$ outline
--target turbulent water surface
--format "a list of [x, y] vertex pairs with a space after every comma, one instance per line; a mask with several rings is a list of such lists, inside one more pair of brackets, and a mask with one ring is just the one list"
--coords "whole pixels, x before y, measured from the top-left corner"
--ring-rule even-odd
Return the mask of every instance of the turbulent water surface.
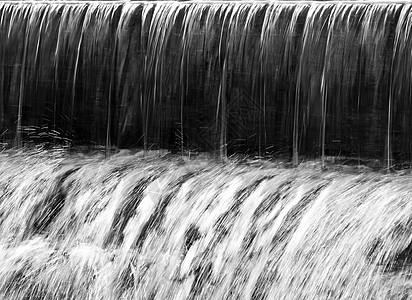
[[145, 155], [141, 153], [116, 155], [108, 159], [98, 156], [72, 156], [49, 153], [4, 153], [0, 157], [0, 299], [368, 299], [408, 299], [411, 292], [412, 192], [411, 176], [407, 174], [385, 175], [369, 171], [322, 170], [314, 164], [292, 168], [268, 162], [221, 162], [200, 158], [191, 160], [156, 154]]

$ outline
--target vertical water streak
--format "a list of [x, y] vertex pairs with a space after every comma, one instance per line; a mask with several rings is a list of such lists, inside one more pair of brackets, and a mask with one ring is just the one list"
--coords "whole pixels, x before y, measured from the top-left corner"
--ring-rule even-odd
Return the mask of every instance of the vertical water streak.
[[269, 26], [269, 23], [272, 18], [272, 14], [276, 12], [280, 13], [280, 9], [275, 10], [273, 5], [266, 7], [265, 12], [263, 17], [263, 21], [261, 29], [259, 44], [259, 57], [260, 73], [262, 77], [262, 84], [260, 88], [260, 97], [264, 104], [264, 112], [265, 134], [265, 153], [267, 152], [267, 148], [266, 119], [266, 104], [268, 100], [267, 97], [268, 73], [268, 63], [269, 49], [268, 47], [269, 39], [271, 36], [271, 32], [274, 28], [274, 26]]
[[[47, 51], [47, 32], [50, 26], [51, 20], [53, 20], [54, 11], [53, 7], [46, 4], [37, 6], [42, 11], [37, 20], [37, 24], [30, 24], [33, 34], [30, 39], [29, 52], [29, 62], [30, 66], [28, 68], [29, 82], [33, 82], [36, 84], [30, 84], [24, 94], [29, 94], [33, 97], [26, 99], [31, 109], [31, 117], [26, 123], [29, 124], [39, 118], [39, 108], [45, 105], [46, 101], [38, 96], [42, 91], [42, 84], [41, 80], [43, 75], [40, 67], [43, 63], [43, 57]], [[53, 126], [52, 130], [56, 131], [56, 127]], [[52, 144], [56, 144], [56, 140], [54, 139]], [[34, 58], [30, 57], [34, 53]]]
[[[393, 107], [393, 92], [394, 94], [393, 87], [394, 84], [393, 79], [395, 70], [394, 69], [395, 51], [392, 54], [390, 65], [390, 70], [389, 93], [388, 102], [387, 121], [386, 144], [386, 153], [385, 157], [386, 161], [386, 169], [389, 171], [392, 167], [392, 119], [393, 111], [392, 113]], [[399, 32], [398, 30], [399, 22], [396, 27], [394, 44], [395, 48], [398, 46], [399, 40]]]
[[[385, 12], [387, 14], [392, 13], [391, 17], [395, 19], [390, 20], [396, 23], [392, 47], [392, 52], [390, 56], [390, 64], [389, 87], [388, 103], [387, 118], [387, 125], [386, 148], [386, 160], [387, 162], [386, 167], [389, 171], [393, 166], [393, 150], [392, 148], [393, 114], [395, 102], [394, 101], [394, 86], [395, 84], [393, 80], [395, 73], [399, 71], [394, 68], [395, 61], [396, 49], [399, 45], [400, 39], [399, 35], [404, 33], [399, 33], [400, 27], [400, 21], [402, 20], [402, 16], [399, 16], [399, 12], [404, 5], [395, 4], [387, 6]], [[384, 16], [387, 18], [390, 16]]]
[[[412, 82], [411, 72], [412, 68], [410, 56], [412, 47], [411, 42], [412, 10], [411, 6], [404, 5], [400, 14], [397, 27], [400, 29], [396, 32], [403, 32], [395, 46], [396, 46], [394, 51], [396, 60], [395, 65], [394, 82], [397, 86], [395, 96], [397, 104], [394, 108], [395, 126], [402, 129], [397, 132], [395, 130], [394, 139], [394, 148], [398, 147], [406, 150], [409, 155], [401, 158], [404, 165], [408, 160], [410, 165], [412, 149], [411, 146], [411, 122], [409, 116], [411, 111], [412, 89], [411, 80]], [[410, 97], [402, 97], [403, 92]], [[397, 133], [401, 130], [401, 134]], [[401, 141], [397, 141], [398, 138]]]
[[[114, 88], [115, 90], [115, 79], [117, 60], [116, 61], [118, 49], [118, 38], [120, 25], [118, 23], [115, 30], [113, 40], [114, 38], [113, 45], [110, 70], [110, 79], [108, 95], [107, 111], [106, 130], [106, 156], [110, 155], [112, 144], [111, 133], [112, 135], [112, 119], [114, 114], [115, 114], [112, 110], [112, 106], [115, 99], [113, 99], [115, 95]], [[111, 20], [115, 19], [114, 15], [115, 11], [113, 9], [107, 19]], [[120, 6], [121, 14], [123, 16], [123, 6], [124, 5]]]
[[[130, 40], [126, 33], [127, 27], [134, 12], [134, 8], [140, 7], [129, 3], [125, 3], [122, 7], [121, 13], [118, 24], [115, 36], [118, 47], [116, 53], [117, 55], [115, 59], [119, 63], [116, 69], [117, 73], [114, 75], [117, 79], [115, 83], [115, 98], [119, 104], [119, 119], [116, 125], [117, 129], [117, 138], [116, 145], [121, 146], [121, 137], [124, 133], [126, 129], [128, 121], [128, 116], [132, 113], [133, 109], [129, 104], [126, 95], [128, 95], [128, 87], [126, 86], [127, 70], [126, 62], [130, 47]], [[126, 118], [125, 115], [125, 106], [129, 106], [126, 113]]]
[[[59, 75], [60, 49], [62, 41], [63, 36], [62, 32], [63, 28], [62, 24], [68, 16], [68, 14], [63, 12], [70, 6], [61, 6], [62, 13], [61, 18], [58, 19], [59, 23], [58, 28], [58, 32], [55, 51], [54, 52], [54, 60], [53, 58], [54, 70], [53, 68], [54, 74], [53, 87], [56, 91], [53, 96], [53, 124], [56, 124], [57, 105], [59, 89], [60, 89]], [[72, 110], [71, 115], [69, 119], [70, 124], [72, 125], [72, 121], [74, 118], [74, 110]], [[70, 126], [70, 132], [73, 126]]]
[[223, 60], [222, 75], [219, 87], [220, 117], [220, 136], [219, 151], [221, 159], [227, 158], [228, 146], [228, 123], [229, 113], [228, 109], [229, 105], [231, 88], [232, 88], [235, 65], [234, 64], [235, 51], [239, 51], [237, 43], [240, 33], [241, 19], [243, 12], [243, 5], [234, 2], [233, 4], [226, 8], [223, 20], [223, 24], [226, 24], [226, 32], [221, 31], [219, 46]]
[[[392, 46], [390, 43], [392, 25], [391, 24], [394, 12], [392, 6], [383, 4], [374, 6], [360, 6], [359, 12], [360, 14], [359, 23], [361, 27], [359, 38], [360, 47], [358, 56], [357, 77], [358, 82], [355, 83], [357, 88], [356, 101], [356, 106], [357, 134], [356, 141], [358, 149], [357, 153], [358, 157], [364, 157], [372, 152], [369, 143], [374, 143], [377, 139], [382, 148], [378, 150], [380, 155], [386, 156], [386, 139], [381, 132], [385, 132], [386, 128], [383, 124], [387, 122], [386, 116], [387, 112], [385, 105], [389, 96], [388, 92], [388, 87], [390, 79], [391, 69], [388, 55], [391, 51]], [[369, 111], [373, 112], [372, 122], [367, 122], [361, 117]], [[367, 89], [371, 84], [375, 84], [373, 90]], [[365, 135], [368, 131], [369, 135], [366, 139]]]
[[[310, 146], [306, 141], [305, 148], [301, 147], [307, 151], [312, 147], [316, 145], [321, 149], [320, 134], [318, 137], [318, 143], [313, 143], [316, 140], [314, 132], [321, 132], [323, 111], [322, 92], [324, 87], [322, 85], [322, 72], [324, 69], [326, 50], [326, 43], [325, 38], [328, 34], [328, 29], [327, 24], [332, 5], [311, 5], [307, 10], [301, 40], [301, 49], [297, 60], [297, 79], [295, 99], [295, 104], [293, 138], [293, 143], [294, 147], [293, 152], [293, 163], [298, 163], [299, 144], [303, 142], [304, 137], [312, 143]], [[298, 118], [299, 112], [302, 106], [302, 116]], [[301, 133], [299, 138], [299, 126]], [[320, 152], [317, 156], [321, 156]]]
[[[299, 116], [301, 97], [300, 91], [302, 82], [301, 81], [301, 77], [302, 69], [301, 64], [299, 64], [296, 76], [296, 91], [294, 99], [293, 127], [292, 146], [292, 164], [297, 165], [299, 161], [299, 141], [300, 143], [299, 134], [299, 122], [300, 116]], [[293, 35], [296, 29], [298, 19], [301, 15], [302, 11], [306, 9], [305, 5], [294, 6], [293, 14], [291, 18], [290, 22], [288, 26], [288, 32], [290, 33], [287, 37], [287, 46], [286, 51], [290, 52], [293, 47]], [[305, 32], [306, 24], [305, 22], [303, 33], [303, 42], [302, 49], [305, 45]], [[303, 50], [297, 54], [301, 56], [299, 60], [300, 62], [303, 58]], [[311, 19], [310, 10], [307, 17], [309, 20]], [[303, 127], [303, 121], [302, 124]]]
[[395, 77], [393, 81], [396, 87], [394, 90], [395, 91], [394, 98], [397, 103], [394, 110], [394, 121], [395, 128], [400, 128], [393, 133], [394, 144], [393, 148], [398, 148], [405, 149], [404, 151], [410, 155], [401, 157], [403, 163], [409, 162], [410, 165], [412, 149], [411, 131], [412, 125], [411, 120], [409, 116], [411, 112], [412, 88], [412, 76], [411, 72], [412, 68], [411, 61], [412, 46], [411, 39], [412, 13], [412, 6], [404, 5], [400, 14], [398, 24], [400, 30], [396, 32], [403, 32], [395, 46], [394, 55], [396, 59], [394, 67], [395, 69], [394, 75]]
[[[258, 120], [257, 123], [256, 134], [258, 135], [257, 148], [257, 153], [258, 157], [262, 157], [266, 155], [267, 151], [267, 113], [265, 91], [260, 90], [264, 87], [264, 83], [259, 80], [256, 85], [256, 78], [262, 78], [261, 65], [262, 60], [261, 37], [261, 32], [264, 20], [268, 6], [264, 4], [258, 4], [251, 6], [243, 5], [241, 13], [238, 18], [238, 21], [242, 26], [237, 30], [240, 31], [234, 54], [232, 58], [233, 68], [233, 77], [237, 81], [233, 83], [234, 87], [241, 85], [245, 85], [251, 91], [250, 100], [254, 118]], [[232, 90], [232, 103], [238, 101]], [[246, 92], [241, 90], [239, 92]]]
[[[19, 88], [18, 109], [16, 129], [15, 146], [20, 149], [22, 145], [22, 136], [21, 138], [22, 130], [23, 106], [24, 91], [25, 85], [26, 60], [29, 35], [30, 33], [30, 26], [33, 21], [33, 19], [37, 17], [36, 13], [31, 14], [30, 10], [32, 6], [28, 6], [24, 5], [20, 6], [19, 13], [20, 17], [24, 20], [27, 20], [22, 28], [19, 29], [24, 32], [23, 47], [23, 52], [21, 60], [21, 67]], [[20, 11], [23, 10], [23, 12]], [[26, 23], [29, 22], [29, 24]]]
[[[23, 57], [24, 62], [22, 62], [22, 69], [24, 69], [24, 74], [22, 73], [20, 89], [20, 94], [22, 101], [20, 102], [21, 106], [21, 110], [18, 111], [21, 113], [20, 131], [20, 141], [22, 142], [23, 138], [22, 135], [25, 123], [27, 124], [31, 123], [33, 119], [36, 119], [36, 111], [33, 111], [32, 114], [28, 114], [28, 107], [36, 107], [32, 104], [37, 102], [34, 99], [38, 89], [37, 87], [38, 79], [36, 76], [39, 56], [39, 48], [41, 40], [41, 35], [39, 31], [42, 29], [44, 15], [47, 8], [43, 4], [36, 7], [30, 7], [30, 15], [26, 29], [25, 36], [23, 44], [25, 53]], [[25, 96], [30, 93], [34, 96], [31, 100]]]
[[[289, 117], [287, 113], [280, 115], [279, 120], [276, 117], [276, 113], [283, 110], [283, 102], [286, 101], [278, 91], [288, 84], [287, 79], [287, 70], [293, 59], [287, 57], [291, 52], [287, 47], [287, 37], [291, 35], [288, 31], [288, 20], [291, 13], [293, 13], [293, 5], [272, 3], [266, 8], [261, 29], [259, 46], [260, 48], [259, 58], [260, 68], [259, 72], [263, 78], [262, 86], [257, 87], [263, 91], [263, 100], [271, 109], [273, 115], [275, 111], [275, 118], [271, 120], [271, 124], [267, 124], [271, 129], [270, 136], [271, 152], [278, 151], [282, 154], [283, 150], [278, 149], [280, 137], [285, 133], [284, 125]], [[282, 124], [280, 127], [278, 124]]]
[[[386, 166], [388, 170], [394, 166], [395, 156], [394, 149], [394, 145], [398, 144], [401, 150], [403, 145], [399, 132], [407, 135], [408, 131], [408, 125], [401, 119], [406, 118], [402, 115], [408, 114], [408, 103], [412, 100], [409, 98], [406, 102], [401, 95], [402, 90], [406, 94], [410, 94], [411, 85], [410, 80], [410, 72], [406, 71], [408, 67], [411, 68], [409, 56], [403, 57], [409, 44], [410, 36], [411, 14], [410, 16], [411, 7], [403, 5], [398, 7], [399, 15], [395, 29], [393, 47], [394, 47], [391, 59], [391, 75], [390, 79], [388, 113], [387, 136], [387, 152], [386, 156], [387, 164]], [[399, 109], [407, 110], [400, 114], [398, 112]]]
[[333, 32], [336, 19], [337, 19], [341, 12], [339, 10], [341, 5], [337, 4], [332, 9], [328, 17], [327, 32], [326, 48], [321, 79], [321, 84], [322, 106], [322, 113], [321, 138], [321, 157], [323, 168], [325, 165], [325, 151], [326, 129], [327, 116], [328, 100], [328, 91], [329, 87], [327, 81], [329, 79], [331, 66], [330, 63], [332, 53], [332, 49], [330, 49], [330, 46]]
[[219, 92], [216, 116], [216, 121], [219, 126], [217, 126], [219, 139], [219, 154], [221, 159], [227, 158], [227, 98], [228, 76], [228, 72], [229, 64], [228, 60], [232, 49], [231, 46], [234, 37], [231, 31], [232, 27], [237, 25], [232, 22], [232, 18], [236, 15], [237, 8], [236, 4], [232, 3], [223, 8], [223, 13], [222, 22], [227, 30], [221, 29], [219, 44], [219, 61], [222, 66], [221, 75], [221, 79], [219, 85]]
[[[140, 96], [140, 107], [142, 114], [142, 118], [143, 140], [143, 148], [146, 152], [148, 149], [148, 111], [149, 113], [147, 94], [148, 87], [146, 87], [146, 83], [143, 79], [142, 86], [142, 90]], [[144, 26], [146, 22], [151, 22], [146, 20], [151, 16], [147, 15], [155, 8], [154, 4], [150, 4], [143, 7], [142, 16], [142, 30], [141, 32], [143, 36], [144, 30]], [[144, 62], [144, 66], [143, 70], [144, 78], [148, 78], [147, 72], [148, 72], [147, 62], [148, 58], [147, 49], [141, 49], [145, 52], [142, 53]], [[142, 35], [142, 41], [144, 38]]]
[[[211, 112], [210, 134], [212, 138], [210, 142], [210, 149], [220, 155], [219, 128], [221, 127], [220, 112], [220, 84], [223, 75], [221, 71], [222, 62], [221, 61], [220, 41], [222, 32], [222, 28], [224, 25], [222, 18], [222, 12], [225, 8], [225, 4], [220, 4], [208, 5], [204, 17], [205, 18], [202, 32], [204, 36], [202, 51], [205, 56], [204, 58], [207, 65], [207, 72], [205, 76], [205, 99], [211, 102], [209, 105]], [[218, 89], [215, 85], [219, 85]]]
[[[117, 147], [132, 146], [143, 137], [143, 114], [141, 110], [142, 105], [141, 100], [141, 95], [143, 88], [143, 68], [137, 67], [143, 65], [143, 55], [142, 46], [143, 32], [142, 15], [143, 5], [133, 5], [129, 3], [124, 5], [119, 21], [118, 27], [118, 31], [116, 36], [119, 47], [117, 53], [117, 62], [118, 60], [116, 79], [116, 99], [119, 106], [118, 111], [119, 118], [117, 124]], [[132, 131], [134, 136], [130, 135]]]
[[190, 99], [187, 99], [189, 87], [189, 63], [191, 51], [197, 51], [193, 46], [194, 40], [200, 31], [200, 21], [204, 16], [206, 11], [206, 16], [209, 17], [209, 6], [191, 4], [183, 10], [184, 14], [182, 22], [182, 40], [180, 44], [181, 48], [180, 58], [179, 79], [178, 83], [179, 85], [179, 111], [180, 127], [178, 133], [178, 145], [181, 155], [184, 155], [185, 141], [185, 117], [184, 119], [185, 104]]
[[[4, 118], [5, 113], [4, 108], [5, 108], [4, 85], [5, 76], [4, 67], [5, 62], [4, 61], [5, 43], [0, 44], [0, 139], [3, 141], [7, 131], [5, 124], [5, 116]], [[5, 25], [6, 12], [6, 7], [3, 3], [0, 6], [0, 38], [1, 40], [5, 40], [5, 36], [3, 28]]]
[[[357, 149], [358, 165], [360, 165], [361, 153], [361, 143], [359, 142], [360, 136], [360, 113], [361, 91], [361, 83], [362, 85], [361, 76], [361, 63], [358, 63], [358, 70], [359, 76], [358, 80], [357, 97], [357, 109], [356, 113], [357, 125], [357, 132], [358, 138], [357, 145]], [[369, 26], [371, 26], [370, 18], [372, 14], [370, 13], [374, 11], [371, 9], [366, 9], [368, 10], [363, 9], [363, 13], [362, 13], [361, 17], [363, 17], [365, 21], [361, 20], [360, 22], [365, 22], [362, 27], [363, 31], [363, 35], [361, 40], [362, 44], [363, 45], [365, 41], [364, 40], [365, 36], [366, 38], [369, 31]], [[359, 61], [362, 59], [363, 55], [363, 47], [362, 47], [359, 52], [360, 52], [359, 57]]]
[[[73, 79], [71, 93], [71, 105], [70, 116], [71, 114], [70, 125], [72, 131], [73, 129], [73, 122], [75, 122], [75, 111], [76, 91], [77, 75], [78, 75], [80, 55], [84, 40], [85, 31], [90, 24], [93, 14], [94, 10], [92, 5], [92, 7], [87, 7], [86, 11], [84, 14], [84, 18], [81, 24], [80, 36], [77, 47], [75, 56], [75, 60], [73, 74]], [[81, 15], [81, 13], [77, 13]]]
[[175, 21], [180, 9], [180, 5], [176, 3], [171, 3], [162, 7], [157, 5], [154, 9], [150, 25], [149, 32], [147, 50], [147, 60], [145, 64], [146, 71], [149, 76], [145, 78], [148, 90], [146, 91], [148, 96], [144, 101], [149, 101], [148, 105], [149, 109], [146, 116], [147, 122], [153, 128], [157, 130], [153, 132], [154, 136], [153, 144], [158, 144], [159, 135], [158, 131], [161, 127], [161, 119], [158, 114], [161, 114], [160, 107], [163, 101], [164, 93], [164, 81], [166, 65], [166, 51], [169, 44], [169, 40]]
[[[78, 79], [82, 63], [81, 59], [82, 55], [82, 49], [87, 47], [87, 43], [85, 40], [85, 35], [97, 11], [97, 5], [89, 5], [84, 3], [79, 5], [74, 5], [54, 4], [55, 13], [59, 14], [57, 36], [52, 36], [48, 43], [49, 46], [55, 37], [56, 41], [53, 63], [54, 63], [53, 74], [54, 72], [53, 88], [54, 92], [52, 112], [52, 125], [54, 129], [62, 130], [62, 128], [66, 128], [68, 136], [73, 136], [79, 121], [80, 116], [77, 113], [77, 108], [85, 99], [80, 100], [83, 95], [77, 90], [80, 83]], [[89, 86], [93, 83], [88, 82]], [[51, 26], [55, 26], [52, 22]]]

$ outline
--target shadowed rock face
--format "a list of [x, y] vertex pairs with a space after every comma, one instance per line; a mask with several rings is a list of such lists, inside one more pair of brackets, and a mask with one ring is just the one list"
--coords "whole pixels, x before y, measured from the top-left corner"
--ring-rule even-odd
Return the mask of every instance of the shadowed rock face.
[[184, 160], [175, 157], [150, 154], [119, 154], [108, 159], [95, 156], [85, 157], [58, 155], [49, 152], [23, 153], [3, 153], [0, 162], [0, 293], [1, 299], [216, 299], [408, 299], [410, 292], [411, 252], [411, 176], [396, 174], [385, 175], [361, 171], [324, 171], [309, 164], [293, 169], [264, 162], [239, 163], [234, 161], [220, 162], [208, 159]]
[[384, 160], [390, 164], [410, 161], [411, 148], [411, 40], [410, 35], [411, 3], [347, 2], [191, 2], [76, 2], [0, 3], [0, 94], [0, 138], [2, 143], [21, 145], [27, 143], [116, 146], [121, 147], [169, 148], [175, 151], [217, 151], [220, 155], [243, 154], [275, 155], [284, 157], [315, 156], [320, 155]]

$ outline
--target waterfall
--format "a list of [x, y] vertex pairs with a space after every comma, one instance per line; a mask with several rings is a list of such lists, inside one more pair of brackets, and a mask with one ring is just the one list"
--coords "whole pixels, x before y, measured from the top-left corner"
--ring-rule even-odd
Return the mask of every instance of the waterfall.
[[410, 113], [411, 109], [411, 5], [406, 2], [201, 2], [134, 2], [0, 2], [0, 33], [2, 41], [0, 48], [0, 138], [4, 146], [21, 146], [39, 142], [75, 146], [91, 145], [122, 148], [171, 149], [178, 151], [215, 152], [222, 156], [239, 153], [263, 156], [291, 157], [296, 162], [305, 157], [343, 157], [349, 159], [378, 159], [389, 166], [409, 164], [412, 146]]
[[[408, 2], [345, 1], [341, 2], [261, 1], [132, 1], [110, 2], [0, 1], [0, 298], [5, 300], [52, 299], [108, 300], [127, 299], [182, 299], [320, 300], [324, 299], [377, 300], [412, 298], [411, 174], [409, 170], [412, 152], [412, 4]], [[394, 172], [380, 172], [384, 168]]]

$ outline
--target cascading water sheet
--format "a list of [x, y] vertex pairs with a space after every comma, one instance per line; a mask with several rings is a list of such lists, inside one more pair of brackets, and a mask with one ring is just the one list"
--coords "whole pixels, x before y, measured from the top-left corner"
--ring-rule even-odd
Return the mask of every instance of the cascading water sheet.
[[0, 34], [3, 41], [0, 48], [0, 137], [4, 146], [20, 146], [41, 143], [75, 146], [100, 146], [125, 148], [165, 149], [182, 152], [216, 151], [222, 157], [233, 154], [271, 155], [292, 158], [296, 162], [303, 157], [337, 157], [380, 160], [388, 166], [409, 164], [412, 145], [411, 138], [411, 40], [410, 36], [411, 4], [404, 2], [174, 2], [0, 2]]

